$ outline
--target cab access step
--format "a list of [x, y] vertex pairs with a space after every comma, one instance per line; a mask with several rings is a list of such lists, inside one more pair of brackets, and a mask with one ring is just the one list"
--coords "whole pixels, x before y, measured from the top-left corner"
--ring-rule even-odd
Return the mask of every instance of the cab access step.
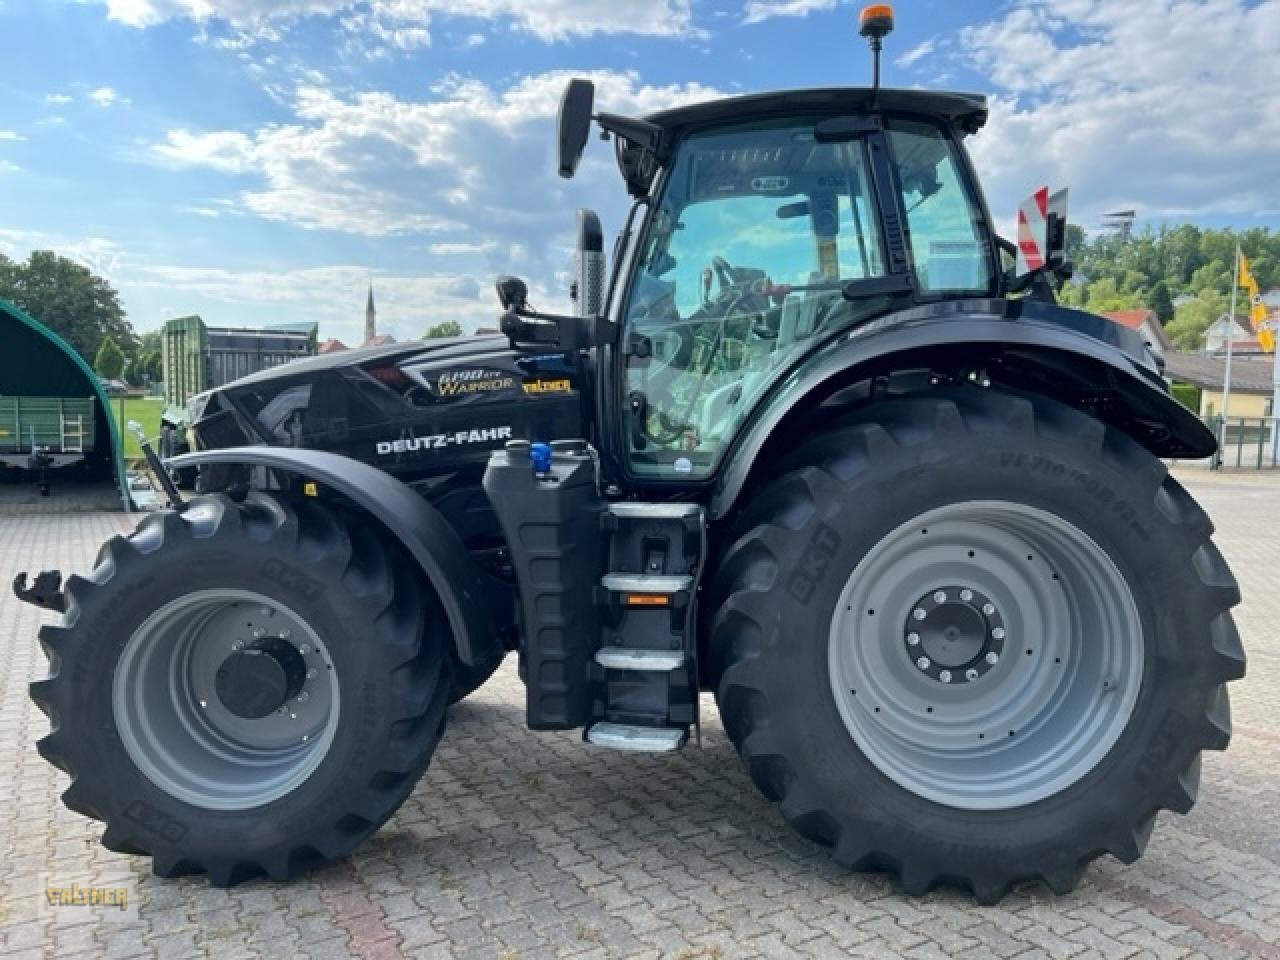
[[523, 646], [520, 665], [526, 684], [528, 725], [535, 729], [585, 729], [585, 739], [596, 745], [629, 751], [660, 752], [682, 748], [698, 721], [698, 669], [694, 631], [697, 591], [705, 554], [705, 516], [700, 505], [687, 503], [606, 503], [598, 492], [595, 454], [583, 440], [546, 445], [515, 441], [492, 455], [483, 484], [500, 518], [520, 587]]

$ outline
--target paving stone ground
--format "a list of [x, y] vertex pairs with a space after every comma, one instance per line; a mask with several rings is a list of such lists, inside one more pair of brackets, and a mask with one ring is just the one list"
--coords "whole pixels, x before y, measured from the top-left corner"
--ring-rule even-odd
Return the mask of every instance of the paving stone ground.
[[[101, 826], [66, 811], [57, 799], [66, 779], [37, 756], [32, 745], [48, 726], [26, 696], [26, 684], [45, 670], [33, 638], [44, 616], [35, 608], [0, 597], [0, 960], [65, 957], [462, 958], [787, 957], [964, 958], [1280, 957], [1280, 475], [1213, 475], [1189, 469], [1183, 479], [1214, 515], [1218, 541], [1242, 584], [1245, 601], [1236, 614], [1250, 659], [1248, 678], [1231, 687], [1236, 736], [1228, 753], [1206, 755], [1200, 801], [1190, 817], [1161, 816], [1146, 857], [1130, 868], [1108, 859], [1095, 864], [1076, 893], [1059, 898], [1039, 886], [1018, 890], [995, 908], [979, 908], [963, 893], [944, 889], [919, 900], [904, 897], [881, 876], [852, 874], [833, 865], [825, 852], [797, 838], [748, 782], [707, 698], [703, 748], [656, 758], [584, 748], [576, 734], [532, 734], [522, 726], [523, 690], [510, 663], [486, 687], [452, 711], [444, 740], [426, 777], [391, 823], [348, 860], [286, 886], [255, 881], [224, 892], [195, 878], [167, 882], [150, 876], [145, 859], [109, 853], [98, 844]], [[102, 539], [131, 525], [123, 516], [93, 512], [78, 516], [0, 517], [0, 585], [21, 569], [87, 569]], [[126, 888], [129, 907], [47, 907], [44, 889], [74, 882]]]

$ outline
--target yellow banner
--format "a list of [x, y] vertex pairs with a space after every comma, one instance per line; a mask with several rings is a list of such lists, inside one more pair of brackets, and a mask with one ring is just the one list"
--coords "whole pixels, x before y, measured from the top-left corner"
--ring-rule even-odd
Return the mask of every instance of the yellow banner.
[[1262, 299], [1258, 284], [1252, 273], [1247, 259], [1242, 251], [1238, 251], [1239, 284], [1248, 292], [1250, 304], [1249, 313], [1251, 325], [1263, 350], [1269, 353], [1275, 350], [1275, 333], [1268, 319], [1268, 310]]
[[1250, 292], [1251, 296], [1256, 295], [1258, 291], [1258, 286], [1256, 280], [1253, 276], [1247, 259], [1242, 250], [1238, 250], [1239, 262], [1239, 281], [1240, 285]]

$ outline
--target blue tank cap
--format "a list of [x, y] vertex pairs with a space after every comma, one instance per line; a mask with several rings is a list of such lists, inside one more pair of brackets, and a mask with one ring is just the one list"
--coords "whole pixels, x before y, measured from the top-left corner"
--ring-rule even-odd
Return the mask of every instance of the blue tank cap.
[[530, 445], [530, 458], [534, 471], [540, 474], [550, 472], [552, 453], [550, 444], [543, 442], [535, 442]]

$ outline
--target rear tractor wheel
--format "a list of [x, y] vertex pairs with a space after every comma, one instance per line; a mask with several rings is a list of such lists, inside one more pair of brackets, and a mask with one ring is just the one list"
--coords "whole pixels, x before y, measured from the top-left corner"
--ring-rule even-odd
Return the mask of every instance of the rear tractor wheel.
[[1106, 851], [1129, 863], [1141, 854], [1160, 808], [1186, 813], [1195, 800], [1201, 750], [1225, 748], [1231, 730], [1225, 682], [1243, 676], [1244, 658], [1228, 609], [1240, 600], [1236, 584], [1210, 539], [1211, 522], [1155, 458], [1103, 424], [1051, 401], [973, 389], [888, 401], [809, 443], [755, 496], [718, 568], [711, 647], [718, 672], [717, 697], [726, 727], [756, 783], [796, 828], [853, 867], [889, 870], [911, 894], [950, 880], [970, 887], [982, 902], [994, 902], [1019, 880], [1042, 880], [1058, 893], [1073, 889], [1088, 861]]
[[50, 676], [31, 685], [32, 697], [50, 718], [53, 731], [38, 744], [42, 755], [72, 777], [63, 799], [71, 809], [107, 823], [102, 843], [112, 850], [151, 855], [155, 873], [166, 876], [205, 871], [216, 886], [260, 875], [282, 880], [320, 861], [343, 856], [390, 817], [422, 775], [441, 733], [451, 683], [444, 622], [433, 596], [406, 571], [412, 568], [374, 534], [311, 501], [294, 505], [254, 493], [241, 505], [221, 495], [194, 500], [183, 515], [168, 511], [147, 516], [131, 536], [108, 541], [92, 574], [68, 582], [69, 606], [61, 624], [43, 628], [39, 638], [50, 660]]

